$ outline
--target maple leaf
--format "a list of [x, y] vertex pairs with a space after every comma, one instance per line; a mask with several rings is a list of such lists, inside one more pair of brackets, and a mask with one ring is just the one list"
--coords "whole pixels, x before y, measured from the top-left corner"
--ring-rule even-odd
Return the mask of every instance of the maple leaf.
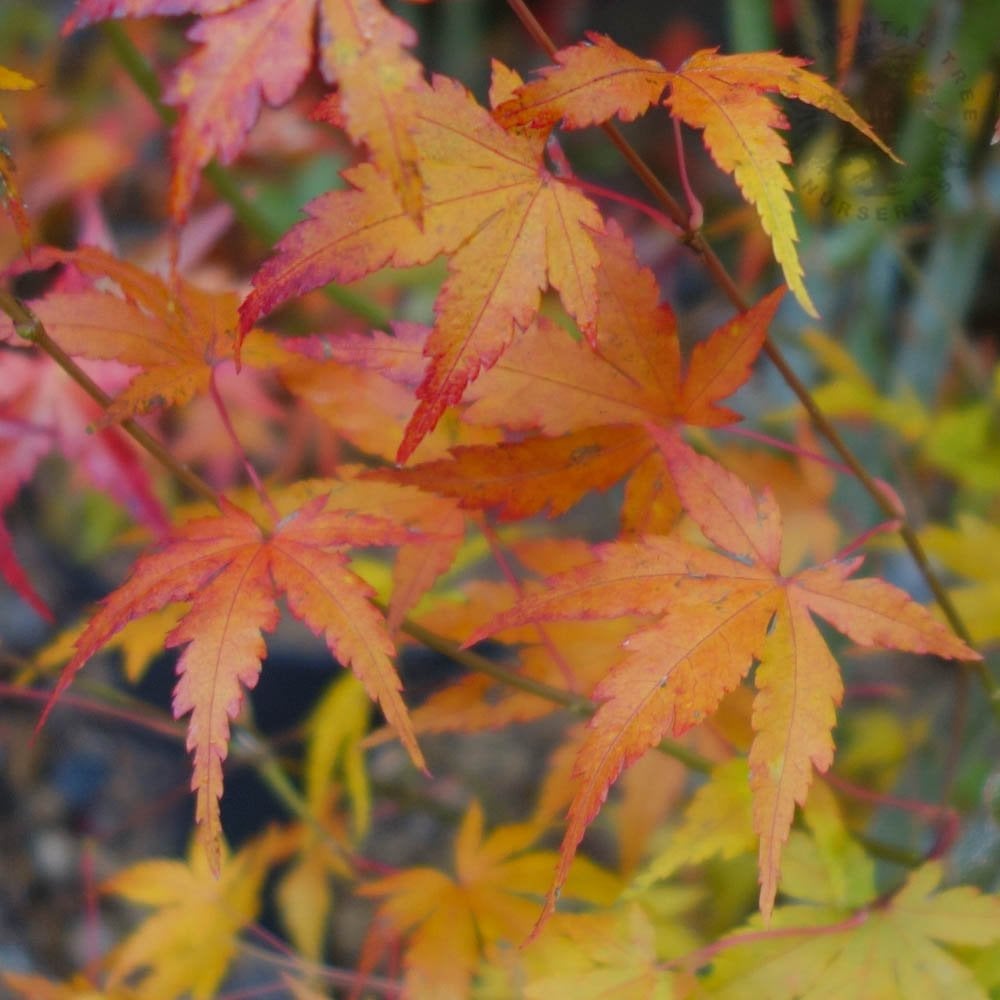
[[340, 790], [334, 779], [341, 777], [353, 804], [353, 834], [358, 838], [368, 830], [371, 793], [360, 742], [369, 725], [370, 701], [361, 683], [352, 674], [344, 674], [328, 687], [306, 723], [307, 741], [304, 782], [306, 804], [313, 822], [297, 824], [289, 832], [289, 840], [295, 844], [297, 855], [276, 886], [276, 898], [282, 920], [298, 950], [309, 959], [319, 961], [322, 955], [324, 931], [333, 902], [330, 875], [350, 877], [352, 873], [346, 857], [351, 842], [338, 801]]
[[963, 513], [958, 516], [957, 528], [949, 528], [942, 525], [927, 525], [920, 533], [921, 540], [929, 555], [938, 560], [949, 570], [965, 578], [971, 582], [950, 589], [949, 593], [959, 614], [977, 643], [996, 642], [1000, 637], [1000, 574], [997, 569], [1000, 564], [1000, 528], [969, 513]]
[[268, 871], [283, 853], [281, 839], [268, 832], [250, 842], [232, 857], [225, 851], [213, 872], [218, 878], [210, 878], [204, 854], [193, 846], [187, 862], [161, 859], [140, 862], [107, 880], [101, 891], [156, 910], [109, 955], [108, 964], [110, 997], [127, 982], [139, 978], [142, 996], [150, 1000], [171, 1000], [183, 994], [198, 1000], [210, 1000], [216, 993], [238, 948], [240, 931], [255, 919], [261, 907], [261, 890]]
[[425, 767], [399, 693], [401, 686], [391, 661], [394, 646], [381, 616], [369, 601], [372, 590], [347, 568], [346, 545], [393, 544], [412, 540], [413, 532], [388, 518], [349, 509], [325, 509], [327, 497], [318, 497], [284, 518], [269, 536], [243, 511], [223, 499], [221, 515], [194, 520], [177, 528], [165, 548], [138, 560], [128, 580], [105, 600], [78, 640], [74, 656], [64, 669], [42, 720], [82, 666], [130, 621], [174, 601], [191, 601], [191, 606], [167, 638], [166, 647], [186, 646], [178, 662], [173, 707], [175, 718], [191, 713], [187, 742], [195, 763], [192, 787], [197, 797], [196, 815], [211, 868], [216, 872], [220, 865], [222, 766], [228, 752], [229, 721], [238, 713], [245, 689], [256, 685], [264, 652], [263, 631], [273, 630], [278, 620], [278, 593], [283, 593], [291, 612], [324, 640], [338, 661], [351, 668], [373, 700], [377, 701], [418, 767]]
[[809, 423], [802, 422], [796, 429], [795, 446], [786, 446], [793, 451], [794, 461], [772, 451], [739, 447], [727, 447], [713, 451], [713, 456], [756, 491], [766, 486], [773, 492], [782, 514], [783, 532], [782, 567], [790, 573], [808, 558], [822, 562], [832, 557], [837, 551], [841, 528], [831, 511], [830, 499], [836, 484], [836, 473], [824, 460], [821, 449]]
[[735, 757], [716, 766], [711, 773], [707, 782], [697, 790], [686, 806], [682, 823], [672, 836], [666, 848], [653, 859], [640, 877], [640, 884], [644, 885], [667, 877], [683, 865], [696, 864], [716, 855], [729, 859], [751, 852], [755, 846], [752, 823], [752, 803], [746, 758]]
[[655, 913], [656, 921], [636, 902], [624, 909], [592, 914], [567, 915], [541, 940], [524, 949], [502, 995], [519, 995], [528, 1000], [563, 1000], [569, 996], [579, 1000], [665, 1000], [686, 995], [680, 988], [680, 976], [662, 968], [663, 914]]
[[[166, 405], [181, 405], [207, 390], [214, 367], [234, 360], [237, 296], [231, 293], [210, 293], [179, 279], [172, 283], [92, 246], [69, 252], [47, 247], [34, 251], [33, 266], [42, 267], [55, 262], [74, 266], [95, 280], [113, 280], [123, 295], [95, 290], [53, 291], [30, 305], [49, 333], [71, 355], [100, 360], [112, 360], [142, 369], [108, 407], [103, 421], [120, 421]], [[287, 355], [273, 336], [257, 330], [247, 344], [246, 359], [251, 366], [267, 369], [284, 361]]]
[[[851, 922], [849, 912], [823, 901], [777, 907], [771, 919], [772, 937], [762, 930], [759, 916], [747, 926], [749, 942], [739, 943], [739, 933], [733, 935], [732, 944], [713, 959], [712, 969], [704, 981], [707, 995], [725, 1000], [760, 997], [776, 1000], [814, 1000], [834, 996], [876, 997], [880, 1000], [906, 1000], [914, 996], [945, 996], [971, 1000], [985, 1000], [987, 995], [965, 963], [948, 949], [955, 946], [982, 949], [1000, 942], [1000, 898], [967, 886], [935, 891], [943, 875], [940, 864], [933, 861], [910, 874], [904, 886], [886, 904], [872, 907], [863, 920]], [[854, 925], [836, 928], [841, 923]]]
[[[809, 349], [817, 361], [830, 375], [829, 379], [812, 389], [813, 398], [828, 416], [852, 420], [870, 420], [893, 429], [909, 442], [922, 438], [929, 429], [932, 418], [912, 388], [903, 384], [895, 397], [886, 396], [845, 347], [831, 336], [818, 329], [806, 329], [801, 332], [802, 343]], [[772, 420], [784, 419], [801, 414], [801, 407], [795, 406], [768, 414]]]
[[391, 633], [396, 631], [406, 614], [419, 600], [440, 574], [450, 566], [462, 541], [464, 519], [451, 500], [432, 496], [412, 487], [375, 482], [363, 478], [364, 468], [342, 464], [337, 468], [338, 478], [329, 480], [300, 481], [276, 494], [275, 501], [279, 511], [285, 512], [287, 503], [300, 503], [319, 495], [329, 496], [333, 505], [363, 512], [377, 510], [381, 515], [407, 527], [412, 535], [400, 541], [392, 574], [391, 589], [386, 621]]
[[538, 70], [539, 79], [518, 87], [514, 95], [494, 109], [495, 116], [505, 127], [524, 126], [546, 130], [561, 123], [568, 129], [577, 129], [602, 123], [615, 116], [629, 122], [643, 114], [658, 101], [667, 84], [669, 75], [661, 63], [653, 59], [645, 59], [618, 45], [606, 35], [590, 31], [585, 34], [589, 44], [572, 45], [555, 53], [556, 65]]
[[[532, 899], [542, 887], [555, 855], [550, 851], [529, 850], [541, 831], [532, 824], [503, 825], [484, 838], [484, 815], [478, 802], [473, 802], [462, 820], [455, 838], [455, 877], [433, 868], [413, 868], [360, 886], [359, 895], [385, 898], [377, 913], [399, 933], [410, 933], [404, 960], [406, 970], [404, 992], [413, 999], [467, 996], [471, 979], [480, 961], [481, 949], [490, 955], [500, 943], [519, 944], [530, 927], [537, 905]], [[569, 889], [581, 901], [608, 904], [620, 891], [616, 878], [591, 864]]]
[[[93, 486], [109, 494], [136, 518], [160, 533], [167, 527], [166, 515], [152, 488], [152, 482], [133, 446], [115, 429], [107, 428], [91, 434], [87, 428], [100, 420], [103, 411], [50, 359], [18, 350], [3, 350], [0, 359], [0, 514], [10, 505], [23, 485], [31, 479], [44, 456], [57, 449]], [[0, 524], [0, 571], [17, 592], [43, 616], [51, 617], [16, 561], [8, 530]], [[91, 367], [88, 372], [106, 387], [121, 383], [121, 370], [115, 366]]]
[[607, 232], [594, 237], [601, 265], [598, 277], [598, 352], [561, 335], [541, 319], [521, 336], [469, 394], [473, 401], [462, 419], [479, 424], [499, 424], [518, 431], [537, 427], [546, 433], [499, 445], [453, 447], [450, 460], [434, 460], [407, 469], [378, 472], [378, 477], [412, 484], [457, 499], [468, 509], [494, 509], [502, 520], [522, 518], [544, 511], [552, 517], [563, 513], [590, 491], [605, 489], [632, 472], [622, 516], [627, 524], [643, 521], [641, 487], [646, 477], [667, 477], [645, 425], [673, 421], [715, 427], [739, 418], [719, 403], [747, 379], [785, 289], [778, 289], [698, 343], [683, 374], [674, 315], [660, 300], [656, 282], [650, 270], [640, 267], [630, 242], [612, 221]]
[[[403, 338], [384, 335], [344, 335], [281, 342], [295, 353], [275, 371], [281, 383], [340, 437], [365, 452], [391, 462], [397, 451], [401, 434], [416, 402], [413, 390], [425, 365], [422, 351], [428, 328], [420, 328], [418, 333]], [[447, 448], [458, 440], [484, 442], [498, 439], [499, 434], [483, 429], [476, 429], [451, 421], [443, 421], [419, 445], [419, 454], [426, 458], [447, 454]], [[392, 368], [397, 361], [407, 372]], [[411, 369], [417, 377], [410, 379]]]
[[44, 601], [34, 588], [28, 575], [17, 560], [12, 538], [5, 524], [0, 520], [0, 573], [14, 591], [42, 617], [48, 621], [53, 621], [52, 613]]
[[95, 21], [115, 17], [190, 14], [203, 15], [187, 35], [202, 48], [178, 65], [164, 100], [184, 109], [171, 141], [175, 168], [170, 195], [171, 212], [178, 220], [186, 217], [195, 193], [198, 173], [213, 157], [230, 164], [239, 154], [264, 102], [276, 107], [290, 100], [314, 61], [314, 22], [319, 18], [318, 63], [326, 81], [339, 84], [337, 119], [354, 141], [366, 144], [376, 162], [396, 184], [409, 211], [420, 214], [420, 188], [412, 142], [406, 132], [411, 93], [423, 86], [421, 65], [405, 51], [417, 41], [414, 29], [373, 0], [150, 0], [82, 0], [63, 28], [66, 34]]
[[470, 644], [511, 625], [554, 619], [616, 617], [633, 613], [659, 614], [660, 620], [624, 641], [625, 652], [594, 692], [601, 705], [589, 724], [589, 737], [578, 755], [575, 770], [579, 782], [570, 810], [555, 880], [540, 921], [548, 917], [582, 836], [621, 771], [666, 736], [677, 737], [708, 716], [757, 662], [750, 765], [754, 826], [759, 839], [760, 905], [765, 916], [771, 912], [777, 887], [781, 849], [790, 828], [796, 803], [804, 803], [814, 769], [826, 771], [833, 759], [832, 727], [843, 690], [838, 667], [811, 616], [819, 615], [860, 645], [933, 653], [947, 658], [974, 659], [978, 656], [901, 590], [879, 579], [848, 580], [862, 560], [832, 561], [785, 578], [780, 571], [781, 533], [779, 512], [769, 490], [756, 500], [743, 483], [712, 460], [690, 450], [675, 433], [653, 429], [685, 509], [717, 552], [675, 538], [650, 536], [631, 543], [612, 543], [598, 549], [598, 562], [548, 581], [546, 594], [525, 599], [468, 639]]
[[786, 117], [767, 95], [775, 92], [829, 112], [860, 131], [892, 159], [901, 162], [831, 84], [805, 69], [809, 60], [768, 52], [721, 55], [714, 49], [702, 49], [692, 54], [676, 72], [669, 72], [655, 60], [642, 59], [600, 34], [588, 33], [589, 44], [569, 47], [556, 53], [557, 66], [543, 70], [541, 79], [519, 88], [515, 96], [497, 107], [496, 116], [505, 126], [527, 125], [547, 131], [559, 121], [569, 130], [601, 123], [614, 116], [630, 121], [660, 101], [663, 91], [670, 88], [664, 103], [675, 118], [703, 132], [704, 143], [719, 168], [732, 175], [744, 196], [756, 208], [789, 288], [808, 313], [817, 315], [802, 279], [789, 193], [792, 186], [782, 167], [792, 159], [779, 130], [789, 127]]
[[391, 180], [366, 163], [343, 173], [353, 190], [329, 192], [307, 205], [310, 218], [294, 227], [281, 241], [276, 255], [254, 277], [254, 289], [241, 308], [241, 331], [285, 300], [332, 281], [350, 282], [387, 265], [402, 267], [425, 263], [441, 253], [450, 254], [449, 273], [436, 302], [436, 322], [424, 350], [431, 359], [417, 393], [419, 401], [399, 448], [398, 459], [403, 462], [482, 369], [492, 367], [517, 334], [534, 320], [545, 286], [558, 288], [564, 305], [592, 344], [596, 336], [598, 258], [593, 238], [604, 226], [598, 209], [576, 189], [554, 177], [543, 164], [541, 147], [533, 139], [505, 132], [458, 82], [435, 76], [432, 88], [419, 101], [411, 126], [424, 185], [424, 215], [422, 228], [409, 216]]

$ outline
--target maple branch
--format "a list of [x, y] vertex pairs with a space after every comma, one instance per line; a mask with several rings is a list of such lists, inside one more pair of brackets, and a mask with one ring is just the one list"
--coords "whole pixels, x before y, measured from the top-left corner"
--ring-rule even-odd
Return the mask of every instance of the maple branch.
[[[733, 424], [718, 428], [721, 433], [730, 434], [752, 440], [807, 460], [840, 473], [848, 474], [852, 471], [847, 465], [822, 454], [782, 440], [771, 435]], [[891, 485], [881, 478], [875, 478], [875, 482], [896, 505], [895, 510], [894, 521], [905, 515], [905, 509], [898, 495]]]
[[596, 707], [586, 698], [511, 671], [483, 656], [461, 646], [457, 643], [432, 631], [414, 620], [405, 618], [400, 626], [400, 630], [430, 649], [452, 660], [470, 671], [485, 674], [508, 686], [516, 688], [562, 706], [572, 712], [585, 717], [594, 713]]
[[[682, 239], [702, 260], [713, 279], [739, 313], [748, 312], [750, 305], [701, 230], [692, 229], [685, 212], [614, 124], [607, 121], [601, 126], [632, 169], [682, 231]], [[816, 429], [824, 437], [887, 517], [896, 519], [900, 513], [890, 497], [883, 492], [817, 404], [809, 389], [794, 371], [778, 348], [769, 337], [764, 340], [763, 351], [802, 405]], [[974, 646], [969, 630], [931, 565], [915, 530], [904, 515], [898, 530], [901, 537], [952, 629], [968, 646]], [[558, 48], [523, 0], [508, 0], [509, 6], [538, 45], [554, 60]], [[988, 697], [993, 714], [1000, 721], [1000, 686], [983, 661], [959, 661], [965, 670], [975, 672]]]
[[827, 772], [822, 778], [831, 787], [852, 798], [878, 806], [898, 809], [934, 825], [936, 832], [935, 842], [927, 856], [921, 858], [920, 862], [944, 855], [956, 838], [960, 824], [960, 818], [958, 812], [950, 806], [899, 797], [867, 789], [831, 772]]
[[273, 965], [300, 974], [305, 971], [334, 985], [348, 987], [356, 989], [359, 985], [389, 997], [398, 997], [402, 995], [402, 984], [368, 973], [353, 972], [315, 963], [300, 956], [286, 957], [276, 953], [272, 950], [243, 941], [240, 949]]
[[[179, 116], [176, 110], [163, 102], [161, 84], [153, 68], [132, 41], [122, 24], [110, 19], [100, 26], [110, 46], [121, 66], [146, 98], [162, 122], [169, 127], [175, 126]], [[214, 159], [204, 167], [203, 173], [222, 199], [229, 204], [239, 221], [256, 236], [269, 245], [278, 241], [284, 233], [245, 194], [231, 171]], [[389, 316], [383, 308], [365, 296], [347, 287], [331, 283], [324, 287], [324, 293], [342, 308], [380, 329], [389, 329]]]
[[559, 174], [560, 180], [569, 185], [596, 196], [628, 206], [645, 215], [658, 225], [679, 239], [683, 238], [683, 233], [672, 219], [656, 209], [635, 198], [615, 191], [604, 186], [584, 180], [573, 174]]
[[[506, 685], [517, 688], [564, 707], [577, 714], [587, 717], [594, 715], [598, 707], [592, 700], [566, 691], [506, 669], [490, 660], [430, 630], [410, 619], [405, 619], [399, 628], [422, 644], [472, 671], [486, 674]], [[705, 774], [709, 773], [714, 765], [712, 761], [686, 746], [673, 740], [665, 739], [656, 745], [660, 751], [677, 760], [690, 769]]]
[[[38, 317], [23, 303], [5, 290], [0, 289], [0, 309], [10, 317], [19, 336], [38, 347], [45, 353], [85, 392], [105, 410], [112, 404], [113, 400], [51, 337]], [[165, 446], [130, 417], [116, 425], [128, 434], [153, 457], [194, 493], [203, 497], [217, 506], [219, 502], [216, 492], [208, 484], [175, 458]]]
[[[133, 725], [171, 740], [183, 744], [186, 738], [186, 727], [167, 718], [160, 718], [150, 710], [144, 710], [140, 712], [108, 704], [106, 702], [83, 696], [67, 693], [61, 697], [60, 704], [78, 709], [91, 714], [113, 719]], [[45, 704], [51, 696], [51, 692], [0, 682], [0, 699]]]

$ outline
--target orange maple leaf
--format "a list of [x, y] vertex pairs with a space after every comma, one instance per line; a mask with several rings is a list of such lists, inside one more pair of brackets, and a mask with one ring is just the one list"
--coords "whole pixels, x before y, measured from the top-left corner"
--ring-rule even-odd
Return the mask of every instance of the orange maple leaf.
[[759, 837], [760, 907], [769, 915], [776, 895], [780, 856], [797, 804], [804, 803], [814, 768], [824, 772], [833, 760], [832, 730], [842, 691], [839, 669], [811, 616], [819, 615], [860, 645], [933, 653], [947, 658], [974, 659], [978, 656], [902, 591], [878, 579], [848, 580], [862, 560], [832, 561], [785, 578], [780, 572], [781, 540], [780, 514], [769, 490], [756, 500], [742, 482], [709, 458], [696, 454], [673, 432], [653, 429], [685, 508], [717, 552], [671, 537], [650, 536], [631, 543], [611, 543], [598, 549], [598, 562], [549, 580], [545, 593], [525, 599], [467, 640], [470, 644], [512, 625], [551, 619], [617, 617], [634, 613], [659, 614], [660, 621], [633, 634], [624, 644], [625, 654], [594, 691], [600, 705], [575, 763], [578, 785], [570, 809], [559, 865], [540, 922], [550, 914], [579, 842], [620, 772], [663, 738], [679, 736], [714, 712], [724, 694], [734, 689], [756, 661], [756, 695], [752, 720], [755, 736], [749, 755], [755, 830]]
[[192, 788], [197, 794], [197, 817], [210, 866], [218, 872], [221, 837], [219, 806], [231, 719], [237, 716], [245, 689], [256, 685], [265, 649], [262, 632], [273, 630], [279, 618], [277, 598], [283, 592], [290, 611], [325, 641], [335, 657], [354, 672], [380, 707], [419, 768], [426, 767], [400, 696], [401, 685], [391, 660], [395, 649], [383, 618], [369, 601], [373, 590], [348, 569], [345, 547], [412, 542], [413, 532], [391, 519], [351, 508], [329, 509], [323, 495], [283, 518], [274, 531], [266, 534], [249, 515], [223, 499], [220, 515], [194, 520], [177, 528], [165, 548], [139, 559], [128, 580], [104, 601], [77, 641], [73, 659], [66, 665], [41, 721], [81, 667], [130, 621], [175, 601], [191, 601], [191, 606], [167, 638], [166, 647], [186, 646], [179, 660], [173, 707], [176, 718], [191, 712], [187, 743], [195, 758]]
[[411, 92], [423, 86], [422, 66], [405, 50], [416, 43], [416, 34], [407, 23], [391, 14], [376, 0], [210, 0], [82, 0], [64, 26], [64, 34], [104, 18], [189, 13], [203, 16], [188, 32], [189, 39], [203, 46], [178, 66], [164, 100], [184, 109], [172, 140], [175, 169], [169, 200], [174, 218], [185, 219], [196, 190], [198, 172], [214, 157], [227, 164], [238, 156], [264, 102], [277, 107], [292, 98], [314, 60], [314, 24], [318, 14], [321, 24], [316, 52], [321, 72], [328, 83], [338, 83], [339, 121], [354, 141], [366, 144], [374, 160], [395, 183], [409, 212], [420, 214], [420, 185], [412, 143], [406, 131]]
[[788, 192], [793, 188], [782, 166], [792, 161], [786, 144], [778, 130], [789, 127], [785, 116], [767, 94], [780, 93], [831, 113], [864, 134], [896, 162], [901, 162], [851, 107], [843, 96], [820, 76], [807, 71], [808, 60], [772, 52], [719, 55], [716, 49], [703, 49], [690, 56], [676, 72], [669, 72], [655, 60], [642, 59], [604, 36], [590, 32], [589, 44], [569, 47], [556, 54], [558, 65], [542, 71], [542, 78], [518, 89], [516, 95], [496, 108], [496, 118], [507, 127], [528, 126], [546, 131], [561, 121], [569, 130], [597, 124], [616, 116], [629, 121], [646, 111], [669, 88], [665, 103], [674, 117], [703, 132], [704, 143], [717, 165], [733, 177], [745, 197], [756, 208], [787, 283], [799, 302], [812, 315], [817, 315], [804, 283], [795, 245], [797, 239]]
[[644, 482], [667, 476], [645, 425], [677, 421], [691, 425], [720, 426], [739, 418], [719, 403], [746, 381], [785, 289], [774, 290], [747, 312], [722, 325], [695, 348], [683, 374], [675, 318], [669, 307], [661, 303], [653, 274], [638, 264], [631, 243], [612, 221], [606, 233], [593, 237], [601, 265], [598, 274], [598, 352], [559, 333], [542, 318], [524, 333], [469, 394], [473, 401], [463, 419], [478, 424], [497, 424], [516, 431], [537, 428], [544, 432], [500, 445], [452, 447], [451, 458], [427, 462], [408, 469], [378, 471], [377, 477], [407, 483], [458, 499], [468, 509], [495, 509], [501, 519], [523, 518], [545, 511], [552, 517], [563, 513], [590, 491], [606, 489], [627, 475], [631, 476], [622, 515], [625, 524], [642, 524], [652, 516], [645, 509]]
[[[33, 265], [40, 268], [52, 263], [72, 265], [94, 280], [113, 280], [121, 291], [121, 296], [94, 289], [67, 291], [55, 290], [30, 305], [51, 336], [71, 355], [99, 360], [113, 360], [142, 369], [116, 397], [102, 418], [106, 422], [123, 420], [166, 405], [182, 405], [199, 393], [207, 391], [214, 366], [234, 360], [238, 297], [232, 293], [209, 293], [179, 279], [171, 283], [93, 246], [67, 252], [46, 246], [34, 252]], [[288, 356], [274, 336], [255, 330], [244, 355], [253, 367], [267, 369], [284, 361]]]
[[[414, 391], [426, 362], [422, 352], [428, 329], [417, 324], [393, 324], [400, 335], [390, 336], [377, 331], [373, 335], [345, 334], [282, 341], [283, 346], [290, 349], [289, 359], [275, 371], [282, 384], [340, 437], [365, 452], [391, 462], [396, 454], [400, 437], [415, 404]], [[424, 458], [444, 456], [457, 439], [481, 443], [498, 439], [498, 432], [458, 424], [457, 420], [441, 422], [419, 445], [419, 454]], [[393, 369], [398, 362], [403, 371]]]
[[311, 218], [292, 229], [280, 242], [277, 254], [254, 276], [255, 289], [241, 307], [242, 330], [289, 298], [332, 281], [350, 282], [387, 265], [410, 266], [425, 263], [441, 253], [450, 254], [449, 274], [436, 303], [436, 323], [424, 350], [431, 359], [417, 394], [419, 401], [399, 448], [398, 459], [404, 461], [482, 369], [493, 365], [518, 333], [535, 319], [544, 287], [558, 288], [565, 306], [592, 344], [596, 336], [598, 255], [593, 241], [604, 225], [598, 209], [576, 189], [553, 176], [543, 164], [541, 147], [535, 139], [505, 132], [461, 84], [439, 76], [419, 103], [411, 127], [424, 183], [424, 216], [422, 229], [407, 212], [391, 180], [366, 163], [343, 173], [354, 190], [330, 192], [307, 206]]

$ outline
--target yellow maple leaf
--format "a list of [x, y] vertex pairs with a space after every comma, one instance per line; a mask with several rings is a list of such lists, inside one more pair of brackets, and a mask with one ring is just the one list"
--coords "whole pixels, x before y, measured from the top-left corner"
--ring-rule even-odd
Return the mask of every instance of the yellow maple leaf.
[[873, 906], [852, 916], [849, 910], [822, 902], [781, 906], [774, 911], [770, 927], [774, 934], [763, 932], [759, 916], [747, 924], [748, 940], [725, 949], [713, 959], [712, 970], [702, 982], [707, 996], [722, 1000], [818, 1000], [833, 997], [862, 997], [883, 1000], [911, 1000], [915, 997], [947, 997], [951, 1000], [985, 1000], [986, 995], [969, 966], [945, 948], [956, 945], [980, 949], [1000, 943], [1000, 898], [965, 885], [935, 892], [942, 875], [941, 865], [930, 862], [911, 874], [904, 887], [884, 905]]
[[950, 588], [949, 593], [958, 611], [976, 643], [995, 642], [1000, 636], [1000, 528], [971, 514], [963, 513], [958, 516], [957, 528], [949, 528], [942, 525], [929, 525], [921, 531], [921, 539], [929, 554], [940, 561], [949, 570], [965, 578], [970, 582]]
[[[36, 85], [35, 82], [15, 71], [0, 65], [0, 90], [11, 91], [17, 90], [22, 91], [34, 89]], [[0, 112], [0, 128], [7, 128], [7, 122]]]
[[158, 859], [141, 862], [111, 878], [102, 887], [104, 892], [156, 910], [109, 956], [109, 988], [113, 990], [137, 976], [144, 1000], [173, 1000], [183, 994], [198, 1000], [214, 997], [236, 951], [240, 931], [258, 916], [263, 880], [282, 850], [281, 839], [267, 833], [251, 842], [233, 857], [224, 851], [218, 879], [212, 877], [205, 854], [193, 843], [188, 861]]
[[[479, 803], [471, 804], [455, 837], [455, 877], [431, 868], [412, 868], [360, 887], [359, 894], [383, 899], [378, 914], [398, 932], [409, 936], [403, 963], [406, 969], [404, 991], [409, 1000], [467, 998], [469, 983], [480, 962], [481, 949], [490, 955], [499, 944], [517, 945], [525, 938], [537, 914], [538, 899], [548, 881], [557, 857], [553, 851], [530, 850], [541, 830], [533, 824], [503, 825], [484, 837], [484, 817]], [[581, 869], [567, 887], [567, 894], [583, 901], [607, 905], [617, 895], [619, 884], [613, 876], [592, 864]]]

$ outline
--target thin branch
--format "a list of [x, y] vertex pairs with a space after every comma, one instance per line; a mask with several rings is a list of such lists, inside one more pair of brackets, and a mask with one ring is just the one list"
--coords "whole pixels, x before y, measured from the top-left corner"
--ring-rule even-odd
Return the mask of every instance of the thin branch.
[[931, 822], [951, 821], [957, 814], [953, 808], [935, 803], [930, 803], [920, 800], [904, 798], [874, 791], [854, 783], [832, 772], [828, 772], [822, 776], [829, 785], [849, 797], [874, 805], [897, 809]]
[[[586, 717], [593, 715], [598, 707], [593, 701], [508, 670], [471, 650], [462, 648], [458, 644], [427, 629], [418, 623], [406, 618], [401, 626], [401, 630], [422, 644], [472, 671], [485, 674], [508, 686], [522, 690], [554, 703], [559, 704], [573, 712]], [[708, 774], [713, 766], [713, 762], [682, 744], [671, 740], [664, 740], [657, 746], [660, 751], [676, 759], [692, 770]]]
[[[186, 738], [186, 727], [169, 719], [162, 718], [150, 711], [138, 711], [107, 704], [89, 697], [66, 693], [60, 698], [59, 705], [76, 709], [91, 714], [126, 723], [183, 745]], [[0, 700], [22, 701], [33, 704], [44, 705], [51, 697], [50, 692], [0, 682]]]
[[253, 487], [265, 508], [271, 516], [273, 525], [280, 521], [280, 515], [275, 506], [240, 440], [230, 417], [229, 412], [219, 390], [216, 375], [216, 370], [213, 366], [210, 373], [209, 384], [209, 393], [222, 422], [227, 435]]
[[[112, 398], [100, 388], [80, 366], [52, 339], [39, 319], [26, 305], [5, 290], [0, 289], [0, 309], [10, 317], [19, 336], [37, 346], [53, 360], [78, 385], [103, 408], [107, 409], [112, 404]], [[117, 424], [176, 478], [194, 493], [203, 497], [217, 506], [219, 502], [217, 494], [208, 484], [175, 458], [163, 444], [133, 420], [127, 419]]]
[[679, 178], [689, 207], [689, 213], [687, 230], [691, 232], [700, 230], [704, 222], [704, 208], [694, 191], [689, 179], [683, 143], [683, 137], [680, 120], [676, 117], [671, 117], [677, 154]]
[[584, 180], [573, 174], [564, 175], [560, 173], [559, 178], [565, 183], [597, 197], [623, 204], [645, 215], [652, 221], [678, 239], [683, 238], [683, 233], [671, 219], [662, 212], [639, 200], [606, 187]]
[[373, 975], [338, 969], [312, 962], [299, 956], [288, 958], [269, 949], [244, 941], [240, 944], [241, 950], [277, 967], [283, 968], [301, 975], [306, 973], [338, 986], [355, 987], [360, 983], [364, 988], [388, 997], [398, 997], [402, 995], [402, 985], [394, 981]]

